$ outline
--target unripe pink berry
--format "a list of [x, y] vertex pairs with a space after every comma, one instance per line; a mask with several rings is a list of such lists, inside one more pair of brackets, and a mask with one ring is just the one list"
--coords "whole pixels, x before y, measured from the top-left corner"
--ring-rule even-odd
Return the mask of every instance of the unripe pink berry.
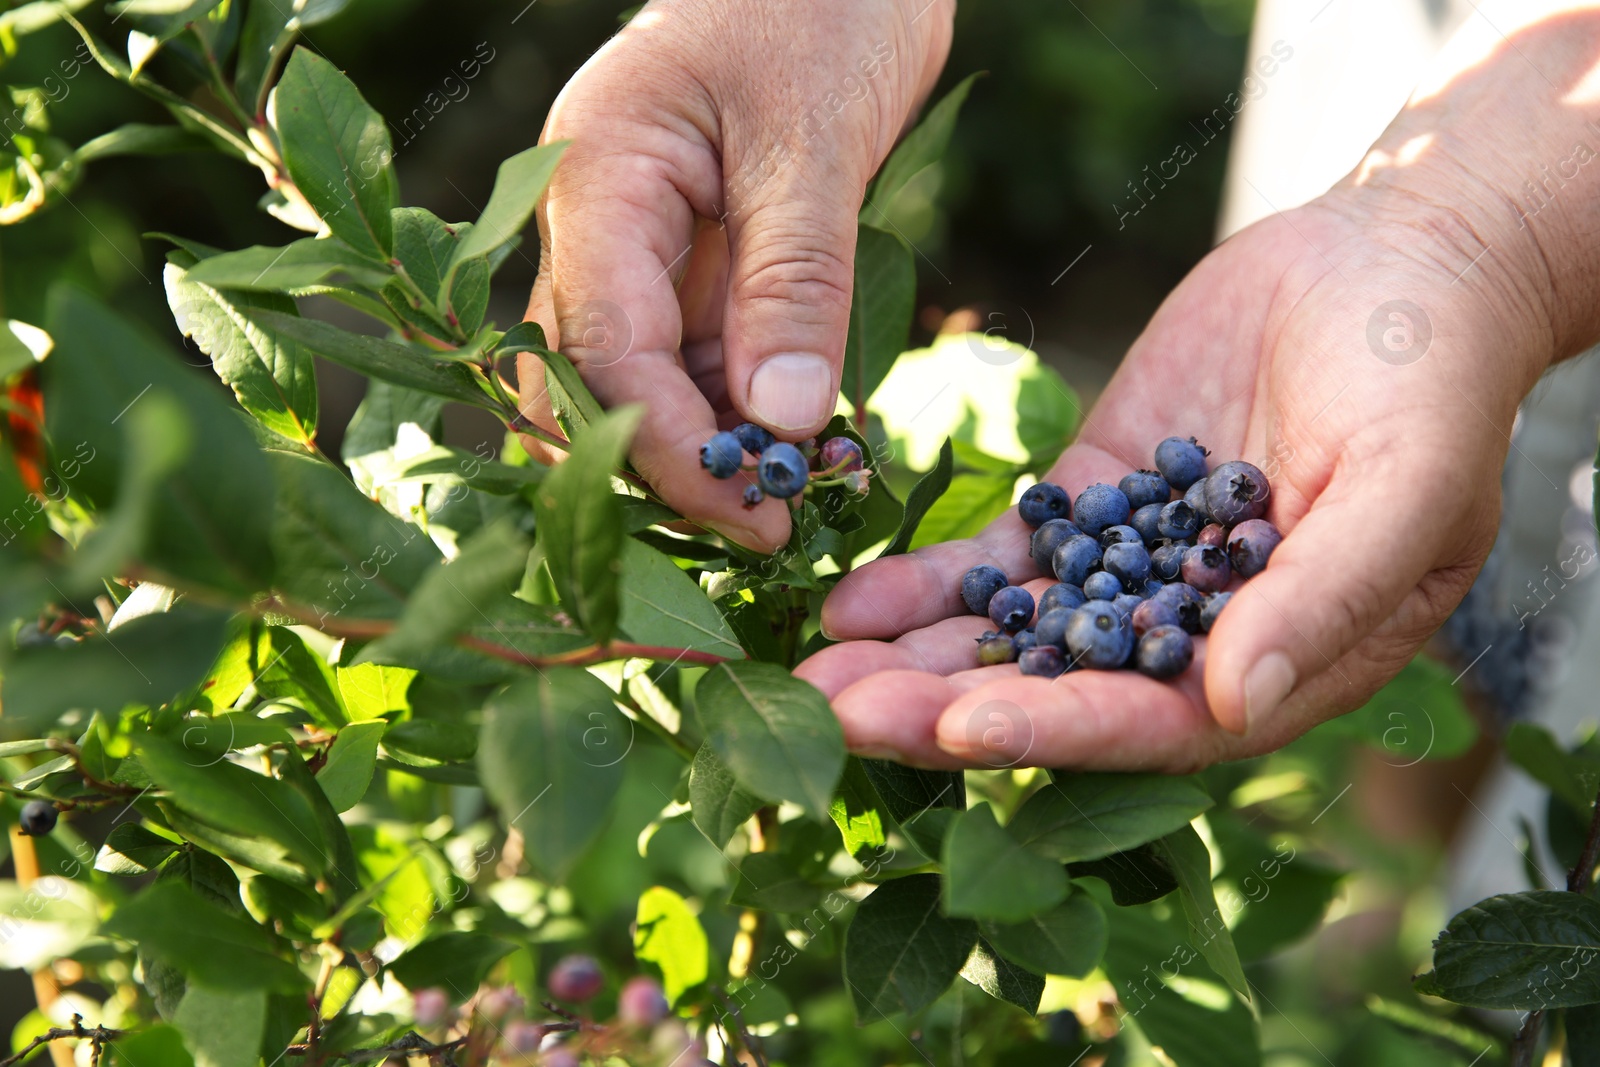
[[647, 976], [635, 976], [627, 981], [621, 989], [618, 999], [618, 1017], [627, 1026], [639, 1028], [651, 1027], [662, 1021], [668, 1015], [669, 1007], [661, 986], [656, 980]]
[[552, 995], [557, 999], [578, 1002], [586, 1001], [600, 992], [604, 983], [604, 976], [598, 962], [591, 956], [574, 954], [563, 957], [553, 968], [547, 984]]
[[532, 1053], [537, 1051], [547, 1032], [545, 1026], [523, 1020], [515, 1020], [506, 1027], [504, 1037], [507, 1048], [517, 1053]]
[[822, 468], [826, 470], [838, 467], [838, 473], [847, 473], [861, 470], [863, 463], [862, 450], [856, 442], [849, 438], [840, 436], [828, 439], [821, 447], [820, 456]]
[[580, 1067], [580, 1061], [578, 1055], [570, 1049], [563, 1047], [557, 1047], [543, 1054], [540, 1060], [542, 1067]]
[[512, 987], [497, 987], [482, 995], [478, 1003], [478, 1013], [491, 1022], [497, 1022], [514, 1013], [520, 1013], [525, 1005], [523, 998]]
[[432, 1029], [442, 1025], [447, 1021], [450, 1011], [450, 998], [444, 990], [437, 988], [425, 988], [415, 992], [413, 998], [413, 1020], [415, 1025], [422, 1029]]

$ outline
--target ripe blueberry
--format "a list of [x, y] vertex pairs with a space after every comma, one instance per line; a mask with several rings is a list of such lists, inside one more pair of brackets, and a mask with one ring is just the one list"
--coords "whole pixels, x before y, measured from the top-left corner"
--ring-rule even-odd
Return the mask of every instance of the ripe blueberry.
[[1131, 618], [1133, 612], [1143, 601], [1139, 596], [1128, 593], [1120, 593], [1110, 601], [1113, 606], [1126, 617]]
[[1147, 545], [1154, 544], [1161, 537], [1158, 526], [1159, 518], [1166, 503], [1151, 503], [1143, 506], [1134, 511], [1128, 523], [1139, 533], [1141, 538]]
[[552, 970], [547, 983], [549, 991], [556, 999], [579, 1002], [586, 1001], [598, 994], [603, 987], [604, 977], [598, 961], [588, 955], [574, 954], [561, 958]]
[[1018, 505], [1019, 516], [1030, 526], [1036, 528], [1053, 519], [1067, 519], [1071, 517], [1071, 501], [1067, 492], [1059, 486], [1051, 483], [1039, 482], [1023, 492]]
[[56, 827], [58, 815], [55, 805], [51, 802], [40, 800], [31, 800], [23, 806], [19, 821], [21, 831], [28, 836], [40, 837], [48, 835]]
[[1228, 529], [1220, 524], [1212, 523], [1203, 527], [1195, 537], [1195, 543], [1199, 545], [1207, 545], [1218, 547], [1224, 546], [1228, 540]]
[[1204, 478], [1192, 484], [1185, 492], [1182, 499], [1194, 509], [1200, 520], [1201, 525], [1211, 522], [1212, 518], [1206, 500], [1206, 482]]
[[1012, 637], [1013, 645], [1018, 655], [1035, 646], [1037, 642], [1035, 629], [1031, 627], [1019, 632]]
[[988, 614], [992, 622], [1007, 634], [1014, 634], [1024, 629], [1033, 617], [1035, 605], [1033, 596], [1021, 587], [1007, 586], [994, 594], [988, 604]]
[[1194, 537], [1200, 528], [1200, 517], [1185, 500], [1177, 500], [1169, 503], [1164, 506], [1158, 519], [1158, 529], [1162, 537], [1172, 540], [1180, 540]]
[[1178, 613], [1180, 626], [1191, 634], [1200, 632], [1200, 615], [1204, 600], [1203, 596], [1191, 586], [1182, 582], [1174, 582], [1168, 584], [1155, 596], [1155, 600], [1168, 604]]
[[1272, 523], [1263, 519], [1251, 519], [1241, 523], [1232, 530], [1227, 540], [1228, 555], [1233, 568], [1242, 578], [1249, 579], [1264, 569], [1271, 555], [1282, 539], [1282, 535]]
[[1136, 657], [1136, 668], [1147, 676], [1157, 679], [1170, 679], [1182, 673], [1193, 662], [1194, 648], [1190, 635], [1176, 625], [1163, 625], [1151, 629], [1139, 639]]
[[1232, 592], [1219, 592], [1211, 595], [1206, 598], [1200, 613], [1200, 627], [1203, 632], [1209, 633], [1215, 624], [1216, 620], [1233, 596]]
[[991, 598], [998, 592], [1009, 584], [1004, 573], [994, 566], [985, 564], [974, 567], [963, 576], [961, 591], [962, 597], [970, 611], [978, 615], [987, 615]]
[[1214, 522], [1229, 526], [1262, 516], [1265, 512], [1270, 491], [1268, 481], [1260, 469], [1245, 461], [1233, 461], [1219, 465], [1206, 479], [1206, 497], [1208, 509]]
[[766, 498], [759, 485], [751, 484], [746, 486], [743, 492], [743, 506], [748, 509], [757, 506]]
[[754, 456], [760, 456], [775, 440], [774, 436], [766, 429], [755, 424], [746, 422], [738, 425], [731, 432], [739, 441], [742, 448]]
[[1016, 658], [1018, 651], [1012, 639], [1002, 634], [982, 640], [978, 647], [978, 658], [980, 665], [987, 666], [997, 665], [1011, 662]]
[[1171, 499], [1171, 487], [1161, 474], [1148, 470], [1139, 470], [1124, 476], [1118, 483], [1118, 487], [1128, 499], [1130, 507], [1136, 510], [1148, 504], [1165, 504]]
[[1108, 527], [1126, 523], [1132, 512], [1127, 497], [1117, 487], [1098, 482], [1088, 487], [1078, 498], [1074, 520], [1084, 533], [1097, 536]]
[[1105, 573], [1109, 573], [1119, 580], [1124, 590], [1131, 592], [1141, 589], [1151, 576], [1151, 556], [1141, 543], [1117, 543], [1104, 549], [1102, 565]]
[[863, 456], [860, 446], [852, 439], [840, 436], [828, 439], [821, 447], [820, 454], [821, 467], [825, 470], [834, 470], [838, 473], [847, 473], [862, 470]]
[[1143, 538], [1135, 527], [1128, 525], [1115, 525], [1105, 529], [1098, 537], [1103, 548], [1120, 543], [1143, 544]]
[[1146, 581], [1144, 585], [1135, 593], [1142, 599], [1148, 599], [1155, 596], [1166, 584], [1162, 580], [1152, 577]]
[[1205, 475], [1207, 451], [1193, 438], [1168, 437], [1157, 446], [1154, 457], [1157, 469], [1173, 488], [1183, 492]]
[[1152, 573], [1161, 581], [1173, 581], [1179, 577], [1182, 558], [1187, 545], [1180, 542], [1168, 542], [1160, 545], [1151, 551]]
[[629, 979], [619, 993], [617, 1010], [619, 1020], [629, 1027], [645, 1028], [653, 1026], [662, 1021], [669, 1013], [669, 1006], [660, 984], [652, 978], [640, 975]]
[[1182, 577], [1187, 584], [1203, 593], [1214, 593], [1222, 591], [1231, 579], [1232, 573], [1227, 554], [1223, 549], [1215, 546], [1197, 545], [1186, 551], [1181, 568]]
[[1135, 640], [1130, 621], [1110, 603], [1091, 601], [1074, 612], [1066, 631], [1067, 645], [1075, 663], [1085, 667], [1100, 669], [1117, 669], [1126, 662], [1132, 650]]
[[1081, 587], [1089, 574], [1099, 569], [1102, 558], [1102, 551], [1097, 539], [1087, 534], [1081, 534], [1064, 540], [1057, 548], [1052, 558], [1052, 570], [1059, 581]]
[[1089, 575], [1084, 582], [1083, 591], [1088, 600], [1109, 601], [1121, 593], [1122, 589], [1121, 581], [1115, 575], [1103, 570]]
[[1021, 674], [1054, 679], [1066, 671], [1066, 662], [1061, 650], [1052, 644], [1040, 644], [1023, 653], [1018, 661]]
[[1177, 610], [1171, 605], [1158, 599], [1149, 599], [1141, 602], [1131, 615], [1131, 621], [1135, 634], [1142, 637], [1145, 633], [1159, 626], [1171, 625], [1176, 626], [1180, 625]]
[[719, 432], [711, 437], [700, 449], [700, 464], [715, 477], [721, 479], [729, 478], [739, 471], [742, 464], [742, 447], [737, 437], [731, 432]]
[[778, 441], [766, 448], [758, 459], [757, 472], [759, 485], [767, 495], [782, 498], [789, 498], [798, 494], [804, 489], [809, 477], [809, 469], [806, 459], [794, 445]]
[[1030, 540], [1030, 554], [1041, 572], [1047, 574], [1051, 572], [1054, 553], [1061, 543], [1071, 537], [1081, 534], [1081, 530], [1073, 523], [1064, 519], [1052, 519], [1039, 526], [1032, 534]]
[[1066, 647], [1065, 633], [1075, 608], [1055, 608], [1047, 612], [1042, 611], [1034, 629], [1036, 645], [1052, 645], [1064, 651]]
[[1087, 599], [1080, 586], [1059, 582], [1045, 590], [1038, 600], [1038, 613], [1041, 620], [1049, 612], [1059, 609], [1074, 609], [1082, 605]]

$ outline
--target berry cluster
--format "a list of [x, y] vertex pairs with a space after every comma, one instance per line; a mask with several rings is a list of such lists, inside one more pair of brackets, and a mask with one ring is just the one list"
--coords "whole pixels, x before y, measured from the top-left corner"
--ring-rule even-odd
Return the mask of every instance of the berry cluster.
[[[871, 473], [865, 466], [861, 447], [853, 440], [843, 436], [830, 438], [818, 449], [814, 438], [797, 445], [777, 441], [769, 431], [752, 423], [743, 423], [731, 430], [716, 433], [700, 448], [700, 463], [714, 478], [727, 479], [742, 471], [755, 473], [757, 482], [746, 487], [744, 497], [745, 507], [753, 507], [769, 496], [784, 499], [796, 496], [810, 487], [841, 485], [859, 496], [868, 492]], [[745, 463], [745, 454], [754, 458], [754, 462]], [[811, 465], [814, 460], [818, 465], [814, 472]]]
[[1155, 449], [1155, 470], [1136, 470], [1115, 485], [1095, 484], [1085, 489], [1074, 503], [1062, 487], [1042, 482], [1024, 491], [1018, 506], [1020, 517], [1033, 529], [1029, 553], [1040, 570], [1058, 579], [1037, 599], [991, 564], [975, 567], [962, 578], [961, 595], [969, 609], [990, 619], [997, 628], [978, 638], [978, 660], [986, 666], [1017, 662], [1022, 673], [1053, 678], [1068, 670], [1133, 668], [1154, 679], [1170, 679], [1182, 673], [1194, 659], [1193, 635], [1209, 631], [1233, 594], [1227, 590], [1234, 577], [1248, 579], [1263, 570], [1282, 535], [1264, 516], [1270, 490], [1265, 474], [1252, 464], [1232, 460], [1207, 472], [1207, 452], [1192, 438], [1170, 437]]

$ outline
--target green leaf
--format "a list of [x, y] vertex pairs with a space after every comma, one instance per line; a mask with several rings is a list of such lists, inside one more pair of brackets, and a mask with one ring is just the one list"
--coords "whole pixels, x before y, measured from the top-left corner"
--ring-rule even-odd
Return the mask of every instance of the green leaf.
[[895, 879], [879, 885], [858, 909], [846, 933], [843, 955], [844, 978], [852, 993], [858, 1020], [864, 1022], [899, 1012], [914, 1013], [934, 1002], [960, 973], [978, 940], [977, 925], [970, 920], [947, 918], [941, 913], [939, 876], [924, 874]]
[[477, 760], [484, 787], [506, 823], [524, 833], [530, 863], [550, 881], [561, 881], [604, 828], [623, 777], [622, 761], [633, 726], [615, 707], [613, 692], [588, 672], [574, 668], [552, 668], [500, 691], [486, 704]]
[[395, 257], [401, 261], [406, 274], [429, 300], [439, 303], [454, 252], [462, 233], [471, 230], [469, 225], [451, 226], [426, 209], [400, 206], [393, 211]]
[[1571, 1067], [1600, 1067], [1600, 1004], [1566, 1009], [1564, 1018], [1568, 1057]]
[[618, 628], [635, 643], [671, 648], [685, 648], [737, 659], [745, 655], [719, 610], [694, 581], [667, 556], [633, 538], [625, 538], [621, 546], [621, 598]]
[[708, 741], [700, 746], [691, 765], [689, 784], [689, 795], [693, 822], [718, 849], [724, 848], [737, 829], [760, 809], [764, 801], [740, 788], [734, 775], [719, 759], [714, 749]]
[[517, 236], [525, 226], [560, 160], [568, 142], [562, 141], [530, 148], [503, 161], [500, 165], [490, 198], [478, 220], [456, 246], [451, 262], [452, 269], [458, 269], [464, 262], [489, 253]]
[[730, 907], [747, 908], [793, 914], [811, 912], [822, 898], [822, 890], [806, 878], [792, 857], [780, 853], [757, 852], [747, 855], [734, 876], [728, 903]]
[[1070, 773], [1040, 790], [1027, 800], [1007, 827], [1017, 840], [1063, 862], [1097, 859], [1172, 833], [1212, 806], [1211, 798], [1194, 778], [1114, 773]]
[[884, 823], [880, 809], [883, 805], [859, 758], [849, 757], [840, 783], [839, 792], [830, 805], [829, 814], [840, 831], [846, 852], [853, 857], [865, 850], [870, 853], [876, 853], [888, 846]]
[[268, 996], [264, 990], [221, 990], [191, 981], [173, 1018], [174, 1025], [183, 1033], [186, 1045], [199, 1067], [255, 1067], [261, 1060], [261, 1045], [265, 1034]]
[[1215, 879], [1220, 901], [1230, 914], [1230, 929], [1241, 960], [1247, 963], [1274, 955], [1317, 929], [1342, 880], [1342, 873], [1303, 855], [1281, 835], [1268, 836], [1232, 813], [1213, 811], [1207, 815], [1212, 842], [1224, 862]]
[[1163, 860], [1156, 854], [1153, 845], [1146, 844], [1133, 849], [1117, 852], [1099, 859], [1068, 864], [1068, 872], [1073, 878], [1094, 877], [1103, 880], [1110, 890], [1113, 902], [1119, 906], [1132, 906], [1157, 900], [1178, 888], [1178, 882]]
[[473, 995], [493, 965], [513, 950], [514, 944], [477, 931], [449, 931], [431, 936], [395, 959], [388, 969], [402, 985], [413, 991], [438, 986], [453, 994], [451, 999], [464, 1001]]
[[1507, 756], [1520, 768], [1568, 804], [1573, 810], [1587, 817], [1592, 807], [1600, 779], [1600, 761], [1582, 751], [1567, 753], [1547, 729], [1532, 723], [1520, 722], [1513, 724], [1504, 741]]
[[39, 31], [57, 23], [67, 16], [88, 6], [94, 0], [34, 0], [34, 2], [24, 3], [0, 14], [0, 33], [8, 37], [19, 37]]
[[1363, 707], [1330, 723], [1332, 733], [1358, 737], [1384, 752], [1383, 760], [1392, 766], [1408, 767], [1427, 759], [1446, 759], [1460, 756], [1476, 742], [1479, 732], [1476, 721], [1465, 706], [1460, 689], [1452, 685], [1452, 674], [1440, 665], [1420, 656], [1411, 661]]
[[963, 775], [959, 772], [924, 770], [882, 760], [861, 759], [861, 766], [891, 816], [898, 822], [903, 823], [933, 808], [963, 810], [966, 806], [966, 795]]
[[1016, 480], [1012, 475], [960, 474], [949, 480], [948, 488], [928, 510], [910, 545], [913, 549], [946, 542], [974, 537], [1010, 506]]
[[99, 710], [114, 718], [127, 705], [158, 707], [201, 681], [223, 646], [228, 613], [185, 603], [168, 612], [149, 615], [120, 626], [115, 633], [92, 636], [66, 646], [55, 644], [18, 650], [8, 655], [0, 682], [0, 704], [5, 708], [0, 727], [7, 734], [38, 735], [69, 710]]
[[988, 943], [980, 937], [960, 972], [962, 977], [997, 999], [1013, 1004], [1031, 1015], [1036, 1013], [1045, 987], [1044, 977], [1015, 964], [998, 955]]
[[352, 723], [341, 728], [328, 752], [326, 762], [316, 775], [316, 779], [335, 811], [342, 812], [354, 807], [366, 793], [374, 771], [378, 744], [385, 731], [386, 723], [382, 721]]
[[834, 789], [843, 770], [846, 754], [841, 726], [821, 692], [772, 663], [738, 662], [716, 665], [698, 682], [695, 697], [699, 719], [720, 759], [730, 769], [743, 789], [771, 801], [792, 800], [819, 820], [826, 819]]
[[480, 257], [462, 262], [454, 275], [448, 302], [449, 310], [457, 318], [457, 328], [469, 336], [476, 333], [483, 325], [489, 303], [491, 271], [486, 257]]
[[242, 916], [222, 909], [176, 879], [163, 879], [120, 904], [102, 931], [136, 943], [143, 950], [181, 970], [194, 981], [221, 991], [268, 990], [290, 993], [301, 991], [308, 984], [297, 968], [277, 955], [281, 942], [272, 933]]
[[578, 436], [566, 460], [552, 470], [533, 496], [539, 541], [545, 551], [551, 575], [562, 602], [598, 644], [610, 641], [619, 617], [619, 573], [623, 539], [621, 503], [611, 491], [611, 475], [620, 465], [644, 412], [639, 406], [629, 406], [607, 414]]
[[326, 60], [307, 48], [296, 48], [273, 92], [273, 114], [285, 165], [299, 190], [334, 234], [364, 256], [385, 261], [389, 258], [393, 240], [391, 213], [394, 197], [391, 142], [385, 120], [367, 104], [351, 81]]
[[336, 683], [341, 700], [351, 717], [358, 720], [385, 717], [390, 713], [408, 711], [410, 704], [407, 691], [418, 673], [410, 669], [368, 663], [347, 667], [340, 667], [335, 670]]
[[391, 449], [395, 446], [399, 427], [406, 422], [414, 423], [435, 441], [443, 435], [442, 414], [445, 400], [431, 394], [401, 387], [382, 380], [370, 380], [365, 394], [347, 428], [341, 448], [341, 458], [347, 466], [362, 456]]
[[413, 719], [397, 723], [390, 727], [383, 737], [384, 750], [401, 762], [414, 766], [437, 766], [443, 764], [471, 761], [476, 754], [478, 741], [477, 731], [467, 724], [430, 719]]
[[287, 292], [315, 287], [336, 276], [341, 276], [362, 287], [379, 289], [394, 276], [387, 264], [375, 261], [355, 251], [338, 239], [306, 237], [281, 247], [253, 246], [242, 250], [203, 257], [189, 271], [189, 281], [214, 288], [247, 291]]
[[263, 96], [269, 74], [276, 64], [277, 58], [292, 40], [296, 32], [331, 19], [348, 5], [349, 0], [259, 0], [248, 5], [239, 45], [239, 56], [235, 74], [235, 91], [247, 107], [256, 107]]
[[444, 481], [456, 481], [471, 488], [495, 495], [514, 495], [541, 482], [547, 473], [546, 467], [535, 465], [517, 466], [485, 458], [477, 453], [447, 446], [437, 445], [422, 454], [406, 461], [386, 480], [386, 484], [400, 484], [416, 482], [438, 483]]
[[546, 365], [547, 387], [553, 409], [563, 427], [571, 434], [578, 428], [597, 423], [603, 416], [603, 409], [588, 390], [576, 368], [567, 357], [546, 347], [546, 340], [541, 328], [534, 322], [522, 322], [512, 327], [503, 337], [497, 349], [498, 356], [529, 352], [537, 354]]
[[1521, 1010], [1565, 1008], [1600, 1003], [1600, 969], [1592, 965], [1600, 955], [1600, 903], [1582, 894], [1554, 891], [1534, 891], [1490, 897], [1454, 916], [1434, 943], [1433, 970], [1415, 978], [1416, 991], [1472, 1007]]
[[1231, 933], [1217, 905], [1211, 878], [1211, 857], [1208, 849], [1192, 826], [1185, 826], [1154, 843], [1154, 849], [1173, 873], [1179, 885], [1179, 899], [1187, 922], [1190, 942], [1199, 949], [1212, 969], [1229, 984], [1246, 1003], [1250, 1003], [1251, 993]]
[[15, 880], [0, 881], [0, 914], [5, 916], [5, 937], [0, 940], [0, 969], [34, 972], [48, 967], [58, 959], [70, 958], [95, 935], [101, 903], [86, 884], [56, 875], [46, 875], [25, 888]]
[[709, 943], [699, 921], [681, 896], [666, 887], [654, 886], [644, 892], [638, 901], [634, 926], [634, 954], [638, 960], [652, 965], [660, 973], [665, 993], [670, 1004], [676, 1004], [685, 993], [701, 985], [707, 980], [709, 969]]
[[292, 857], [287, 848], [276, 840], [263, 837], [232, 833], [192, 817], [174, 804], [163, 800], [157, 806], [170, 829], [195, 846], [254, 870], [288, 882], [310, 886], [317, 878]]
[[208, 150], [211, 146], [209, 141], [180, 126], [163, 124], [125, 123], [78, 146], [74, 155], [79, 165], [105, 158], [133, 155], [142, 156], [155, 156]]
[[168, 838], [157, 835], [135, 822], [126, 822], [113, 827], [97, 854], [94, 869], [108, 873], [125, 876], [136, 876], [150, 873], [178, 851], [180, 846]]
[[[979, 75], [975, 73], [964, 79], [931, 108], [922, 120], [898, 145], [881, 168], [872, 185], [869, 198], [879, 212], [889, 213], [900, 192], [924, 169], [939, 162], [946, 153], [957, 118], [974, 82]], [[863, 209], [863, 218], [870, 209]]]
[[1085, 977], [1098, 966], [1106, 950], [1108, 931], [1107, 919], [1099, 904], [1088, 893], [1073, 892], [1064, 902], [1050, 910], [1015, 923], [981, 923], [980, 927], [987, 942], [1003, 956], [1022, 966], [1038, 973]]
[[263, 700], [291, 701], [304, 709], [321, 725], [336, 728], [348, 721], [348, 717], [337, 695], [334, 671], [320, 655], [310, 649], [299, 635], [286, 627], [262, 627], [249, 654], [249, 664], [256, 696]]
[[1055, 907], [1066, 899], [1070, 885], [1062, 865], [1026, 849], [998, 823], [989, 805], [981, 804], [958, 816], [944, 840], [942, 858], [946, 912], [952, 915], [1016, 923]]
[[864, 410], [868, 399], [887, 374], [895, 359], [906, 349], [915, 301], [916, 275], [912, 250], [899, 236], [865, 224], [858, 226], [853, 297], [842, 378], [844, 392], [857, 411]]
[[899, 527], [884, 550], [880, 554], [880, 558], [903, 554], [912, 547], [922, 521], [952, 486], [953, 451], [948, 437], [941, 448], [934, 468], [920, 478], [907, 497], [904, 514]]

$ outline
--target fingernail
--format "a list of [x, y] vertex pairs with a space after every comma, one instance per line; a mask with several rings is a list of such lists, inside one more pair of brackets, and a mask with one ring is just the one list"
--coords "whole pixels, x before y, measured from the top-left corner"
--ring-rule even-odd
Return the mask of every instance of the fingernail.
[[1296, 680], [1295, 670], [1289, 658], [1283, 652], [1273, 651], [1261, 658], [1246, 675], [1244, 689], [1246, 732], [1255, 729], [1259, 723], [1277, 709], [1293, 688]]
[[749, 406], [759, 420], [772, 428], [790, 431], [806, 430], [831, 415], [836, 405], [831, 364], [821, 356], [808, 353], [783, 353], [767, 359], [753, 372], [749, 389]]
[[858, 757], [898, 762], [905, 762], [905, 757], [897, 751], [886, 746], [877, 745], [857, 748], [853, 750]]

